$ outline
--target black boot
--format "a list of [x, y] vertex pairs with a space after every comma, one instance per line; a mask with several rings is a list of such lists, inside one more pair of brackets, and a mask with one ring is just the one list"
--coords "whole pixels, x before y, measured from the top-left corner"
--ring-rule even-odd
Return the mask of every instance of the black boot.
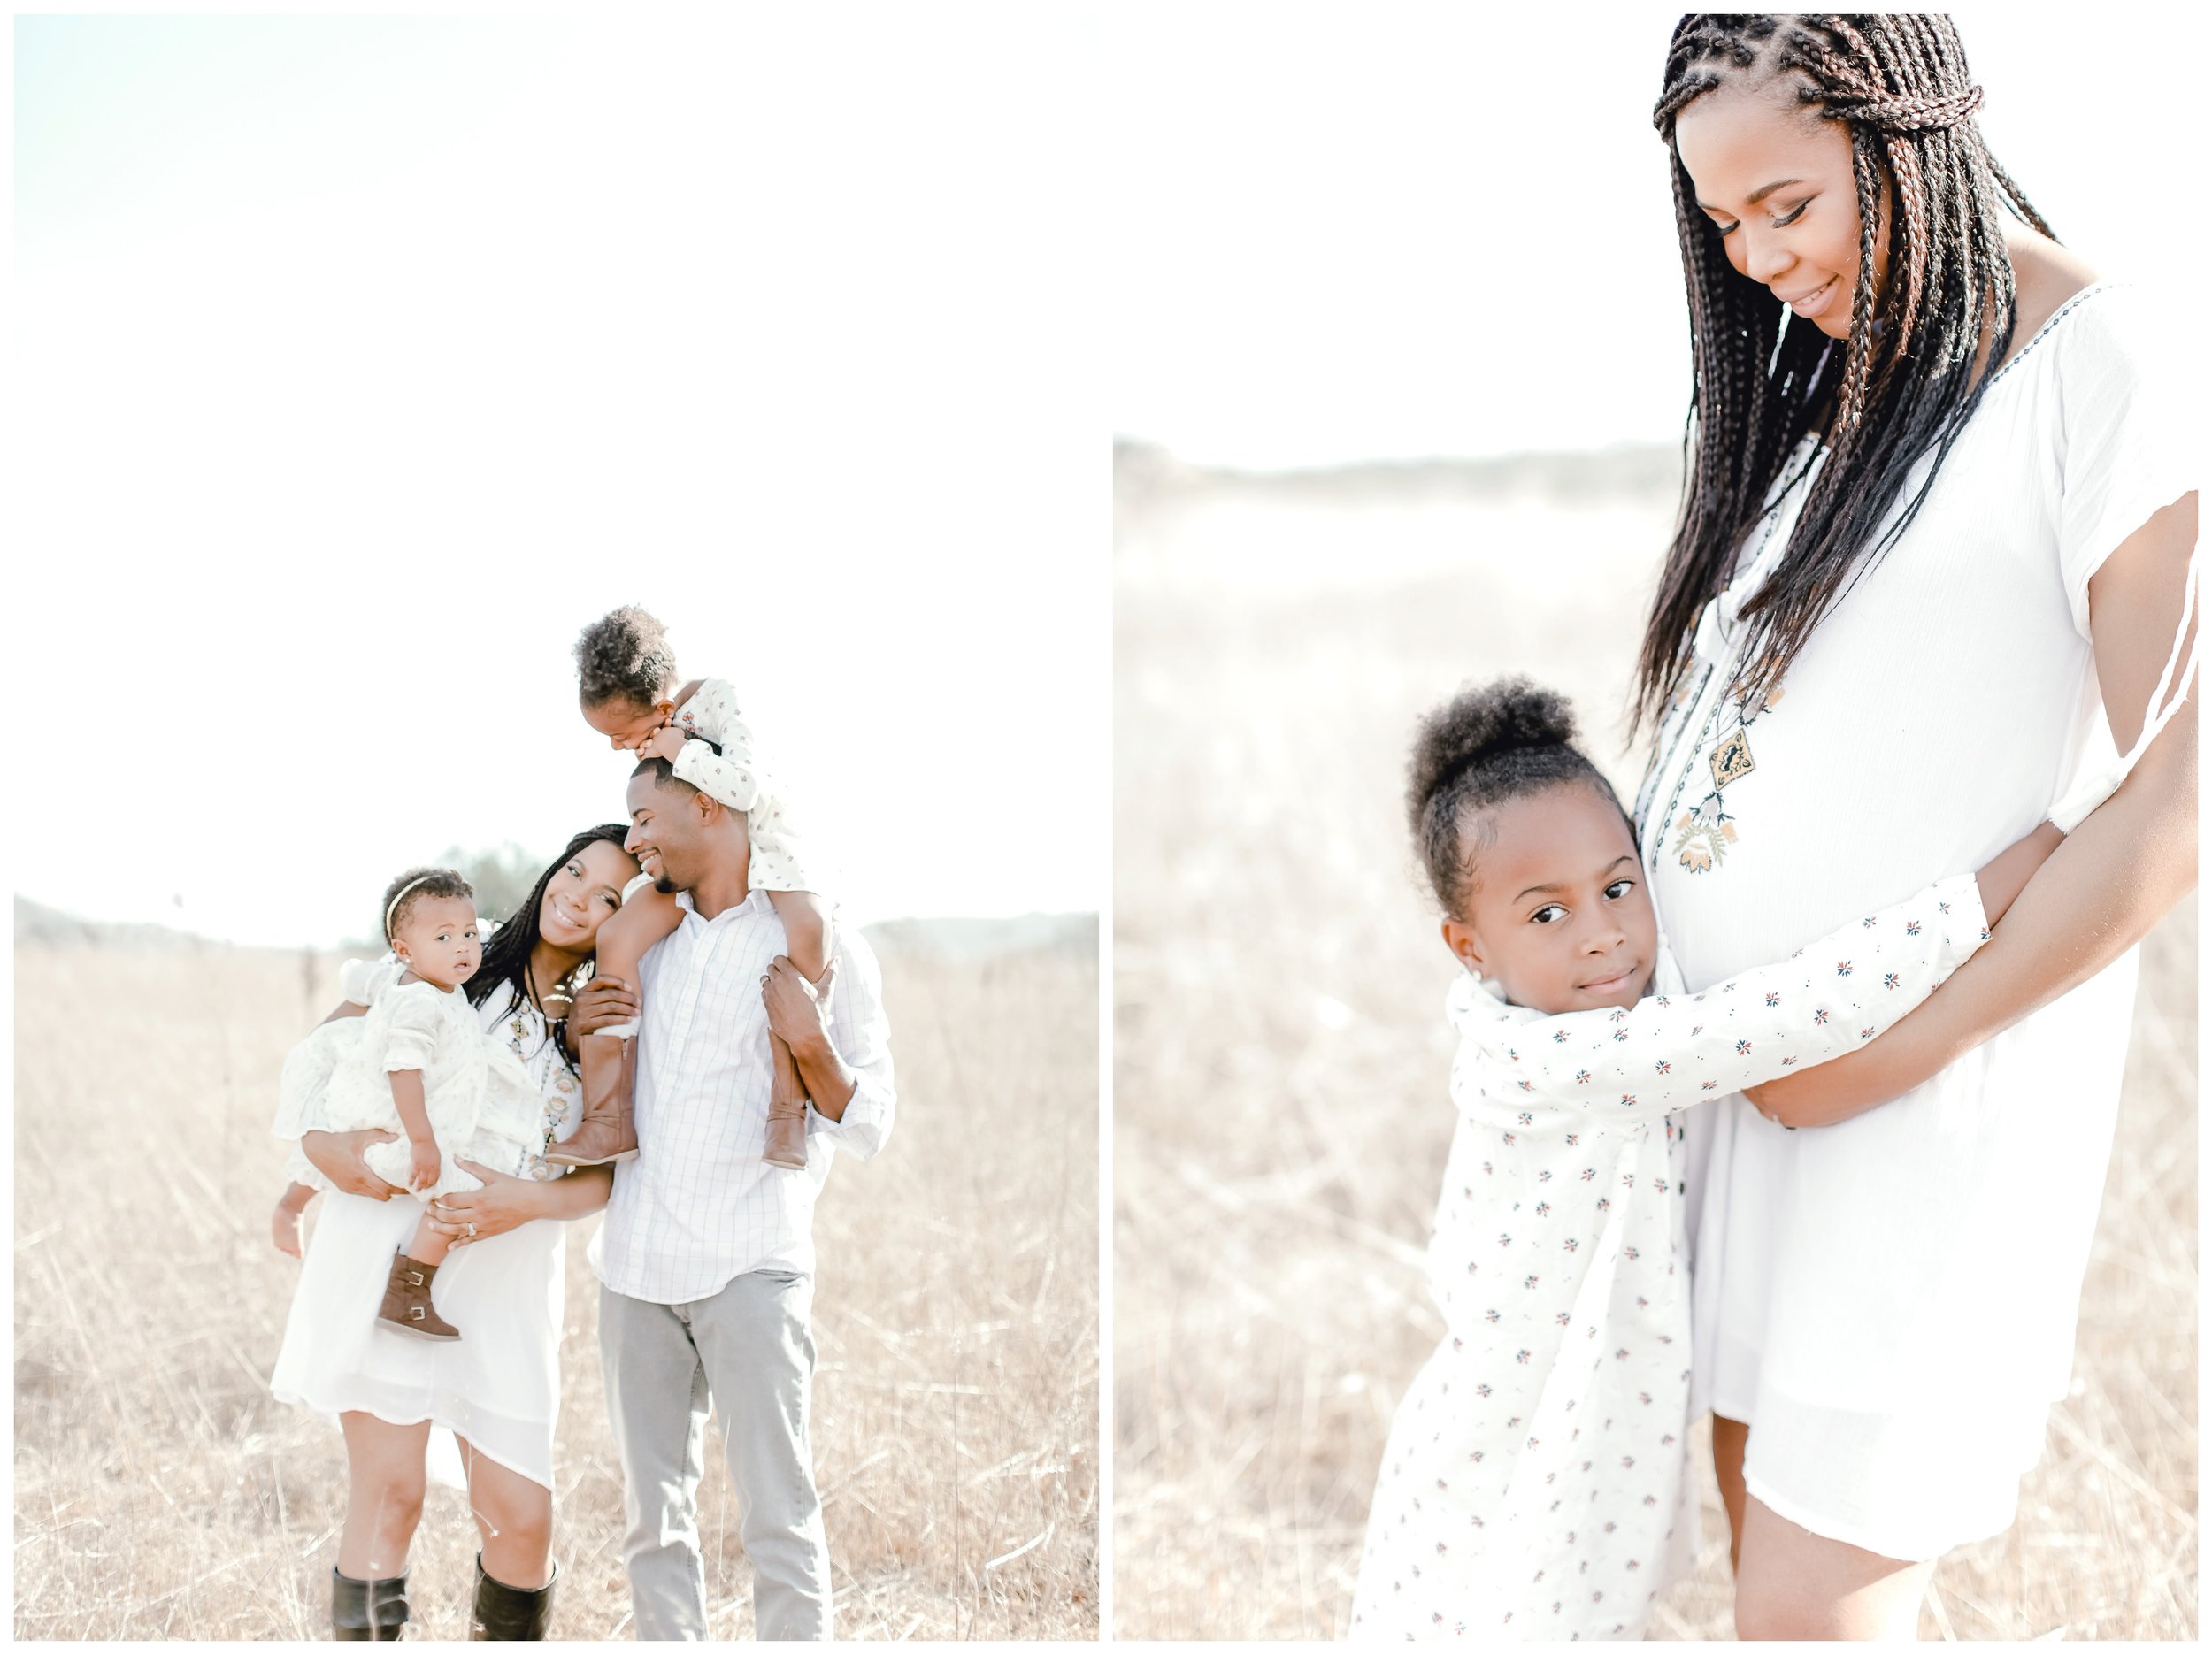
[[388, 1641], [398, 1640], [410, 1618], [406, 1574], [387, 1579], [362, 1581], [345, 1576], [333, 1567], [333, 1635], [334, 1639]]
[[544, 1641], [551, 1617], [557, 1567], [543, 1587], [533, 1590], [516, 1589], [496, 1581], [484, 1571], [480, 1552], [477, 1559], [477, 1586], [471, 1620], [471, 1641]]

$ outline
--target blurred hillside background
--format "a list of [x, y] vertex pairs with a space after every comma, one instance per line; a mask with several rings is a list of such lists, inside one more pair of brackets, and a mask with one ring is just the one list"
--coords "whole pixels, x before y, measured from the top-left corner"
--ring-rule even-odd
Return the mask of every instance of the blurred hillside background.
[[[1339, 1637], [1345, 1631], [1369, 1497], [1394, 1405], [1443, 1330], [1420, 1269], [1452, 1122], [1443, 1000], [1453, 973], [1402, 822], [1403, 764], [1417, 716], [1464, 681], [1520, 670], [1571, 695], [1596, 760], [1627, 797], [1641, 775], [1620, 739], [1629, 668], [1676, 498], [1677, 457], [1661, 446], [1461, 463], [1364, 464], [1276, 473], [1195, 466], [1153, 446], [1126, 441], [1116, 449], [1114, 1379], [1116, 1629], [1121, 1637]], [[2197, 909], [2193, 897], [2148, 939], [2118, 1136], [2084, 1300], [2073, 1385], [2008, 1534], [1947, 1559], [1924, 1605], [1924, 1636], [2189, 1638], [2196, 1627]], [[1706, 1508], [1697, 1574], [1662, 1601], [1655, 1637], [1732, 1636], [1725, 1529], [1702, 1425], [1691, 1446]]]

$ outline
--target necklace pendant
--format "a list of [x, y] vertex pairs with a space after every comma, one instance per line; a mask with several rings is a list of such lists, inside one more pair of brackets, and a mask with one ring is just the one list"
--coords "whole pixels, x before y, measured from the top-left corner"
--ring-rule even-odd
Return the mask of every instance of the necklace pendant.
[[1740, 724], [1732, 733], [1711, 752], [1709, 758], [1717, 790], [1723, 789], [1730, 783], [1752, 771], [1755, 767], [1747, 732]]

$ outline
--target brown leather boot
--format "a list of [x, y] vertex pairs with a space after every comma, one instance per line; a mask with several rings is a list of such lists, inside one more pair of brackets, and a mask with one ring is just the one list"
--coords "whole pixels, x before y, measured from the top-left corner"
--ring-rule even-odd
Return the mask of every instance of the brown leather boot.
[[461, 1338], [461, 1332], [442, 1318], [432, 1305], [432, 1283], [439, 1266], [417, 1261], [402, 1251], [396, 1253], [379, 1317], [402, 1332], [429, 1340], [451, 1341]]
[[614, 1034], [596, 1033], [580, 1037], [580, 1054], [583, 1084], [584, 1120], [572, 1138], [548, 1149], [545, 1159], [549, 1162], [582, 1168], [630, 1160], [639, 1153], [634, 1119], [635, 1040]]
[[763, 1155], [769, 1164], [796, 1169], [807, 1166], [808, 1096], [787, 1045], [772, 1034], [773, 1074]]

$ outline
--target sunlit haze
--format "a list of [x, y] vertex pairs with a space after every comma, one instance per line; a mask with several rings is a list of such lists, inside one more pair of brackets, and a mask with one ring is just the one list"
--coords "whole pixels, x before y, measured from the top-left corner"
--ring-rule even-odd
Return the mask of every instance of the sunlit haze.
[[17, 21], [11, 694], [20, 893], [72, 911], [276, 945], [373, 934], [386, 879], [443, 848], [514, 842], [549, 858], [575, 829], [621, 817], [628, 764], [578, 716], [570, 648], [580, 625], [624, 601], [668, 622], [684, 673], [732, 678], [789, 792], [837, 854], [856, 918], [1100, 908], [1107, 852], [1105, 530], [1098, 478], [1106, 426], [1049, 359], [1074, 269], [1060, 201], [1086, 188], [1049, 137], [1050, 80], [1064, 45], [994, 11], [990, 42], [1036, 61], [1036, 84], [983, 86], [978, 23], [877, 9], [868, 22], [755, 8], [735, 21], [533, 18], [36, 18]]
[[[1123, 6], [1118, 13], [1112, 200], [1115, 341], [1108, 379], [1114, 430], [1200, 461], [1270, 468], [1678, 440], [1689, 394], [1687, 325], [1664, 151], [1649, 121], [1675, 14], [1656, 10], [1516, 8], [1455, 4]], [[2193, 192], [2203, 149], [2196, 79], [2204, 27], [2174, 9], [2099, 28], [1988, 6], [1954, 11], [1975, 78], [1987, 89], [1981, 123], [1996, 155], [2062, 236], [2108, 275], [2149, 279], [2193, 298], [2203, 216]]]

